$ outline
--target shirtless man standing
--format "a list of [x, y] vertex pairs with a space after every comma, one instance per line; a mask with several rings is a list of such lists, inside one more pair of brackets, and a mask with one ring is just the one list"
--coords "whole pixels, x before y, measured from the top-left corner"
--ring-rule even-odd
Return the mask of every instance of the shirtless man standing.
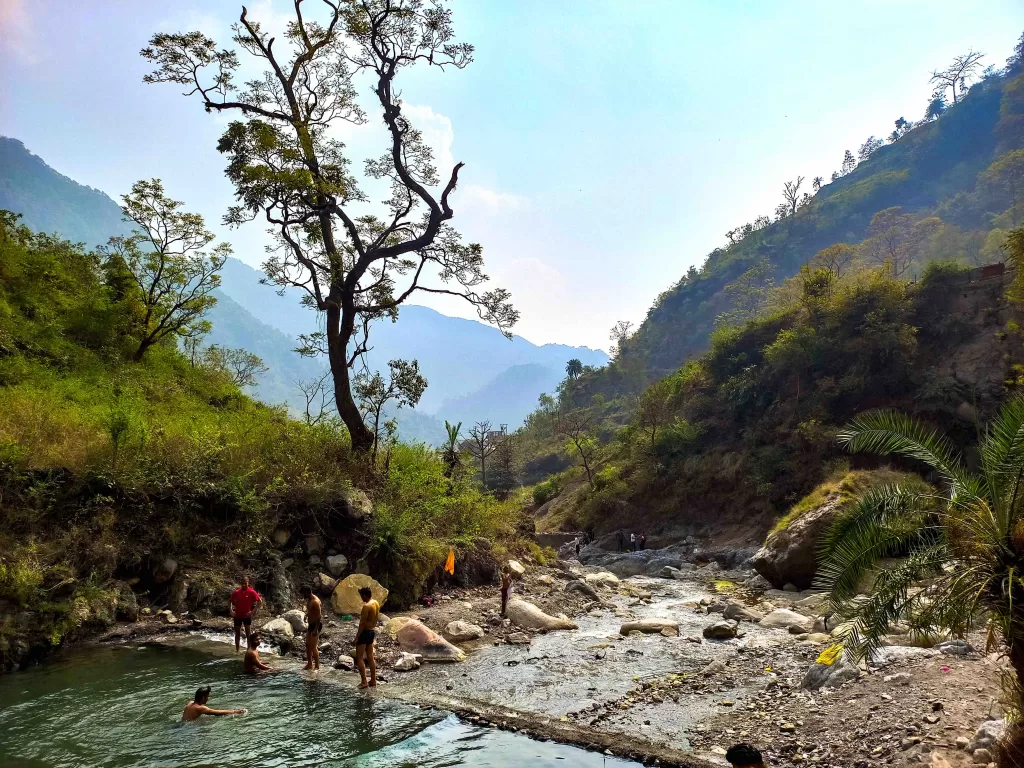
[[244, 657], [243, 664], [243, 668], [246, 673], [253, 674], [265, 671], [273, 671], [273, 668], [260, 661], [258, 654], [258, 648], [260, 640], [259, 636], [255, 631], [251, 631], [247, 639], [247, 650]]
[[[360, 620], [356, 638], [356, 660], [361, 676], [361, 682], [358, 688], [377, 687], [376, 664], [374, 653], [375, 629], [380, 609], [379, 603], [372, 598], [372, 593], [369, 587], [363, 587], [358, 591], [364, 604], [361, 610]], [[368, 659], [370, 670], [370, 680], [367, 682], [366, 663]]]
[[299, 591], [306, 600], [305, 608], [307, 625], [306, 636], [306, 645], [307, 663], [303, 670], [320, 670], [319, 641], [319, 636], [322, 629], [322, 603], [309, 586], [303, 586]]
[[201, 715], [209, 715], [220, 716], [240, 714], [246, 714], [246, 709], [219, 710], [210, 708], [205, 705], [209, 699], [211, 688], [207, 686], [197, 690], [194, 700], [186, 705], [182, 717], [182, 722], [188, 722], [197, 720]]

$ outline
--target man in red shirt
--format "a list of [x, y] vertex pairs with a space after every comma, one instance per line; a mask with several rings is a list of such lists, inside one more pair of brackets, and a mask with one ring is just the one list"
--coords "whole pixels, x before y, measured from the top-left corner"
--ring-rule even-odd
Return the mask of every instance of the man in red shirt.
[[241, 582], [241, 586], [230, 595], [229, 610], [234, 622], [236, 653], [240, 650], [241, 629], [245, 626], [245, 634], [247, 641], [251, 630], [252, 617], [255, 606], [262, 601], [260, 594], [250, 586], [249, 575], [243, 575]]

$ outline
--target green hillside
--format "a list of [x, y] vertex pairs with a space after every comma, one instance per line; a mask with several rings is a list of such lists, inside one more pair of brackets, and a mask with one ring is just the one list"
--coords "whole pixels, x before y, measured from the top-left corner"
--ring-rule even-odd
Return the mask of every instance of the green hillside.
[[874, 151], [856, 166], [766, 225], [748, 227], [659, 297], [639, 330], [623, 342], [613, 364], [562, 383], [558, 399], [543, 403], [519, 435], [531, 481], [555, 473], [535, 489], [543, 526], [604, 531], [624, 525], [643, 526], [670, 539], [698, 530], [713, 537], [729, 532], [752, 543], [817, 484], [849, 467], [834, 443], [837, 430], [857, 413], [881, 406], [913, 412], [948, 432], [964, 447], [973, 444], [978, 427], [1020, 383], [1024, 354], [1021, 342], [1020, 292], [1012, 272], [1024, 255], [1024, 61], [978, 81], [960, 102]]
[[[320, 531], [354, 563], [361, 561], [405, 603], [414, 600], [451, 545], [478, 551], [482, 536], [498, 547], [514, 545], [517, 507], [485, 496], [467, 480], [449, 478], [437, 452], [418, 446], [394, 445], [379, 466], [351, 456], [347, 432], [332, 419], [313, 427], [244, 395], [215, 361], [185, 357], [172, 337], [154, 345], [138, 361], [140, 297], [122, 277], [123, 264], [52, 236], [34, 233], [3, 210], [0, 221], [0, 671], [31, 660], [68, 639], [108, 625], [142, 593], [156, 606], [179, 600], [193, 611], [206, 603], [234, 572], [251, 569], [260, 589], [284, 606], [293, 598], [280, 592], [280, 557], [270, 542], [273, 529]], [[168, 557], [189, 570], [188, 593], [175, 598], [155, 575]], [[369, 517], [354, 496], [353, 486], [364, 489], [374, 509]]]

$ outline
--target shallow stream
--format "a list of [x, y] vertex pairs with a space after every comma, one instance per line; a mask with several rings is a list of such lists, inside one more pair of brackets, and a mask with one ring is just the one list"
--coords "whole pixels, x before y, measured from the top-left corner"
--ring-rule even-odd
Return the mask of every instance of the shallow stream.
[[[125, 646], [82, 649], [38, 668], [0, 678], [0, 765], [16, 768], [98, 767], [247, 766], [350, 766], [364, 768], [471, 766], [619, 768], [636, 764], [551, 742], [540, 742], [513, 733], [465, 724], [452, 716], [358, 692], [325, 672], [315, 679], [293, 669], [257, 678], [242, 675], [240, 658], [225, 656], [222, 642], [216, 654], [206, 647]], [[200, 685], [212, 685], [211, 708], [247, 708], [243, 716], [205, 717], [196, 723], [180, 724], [182, 709]]]

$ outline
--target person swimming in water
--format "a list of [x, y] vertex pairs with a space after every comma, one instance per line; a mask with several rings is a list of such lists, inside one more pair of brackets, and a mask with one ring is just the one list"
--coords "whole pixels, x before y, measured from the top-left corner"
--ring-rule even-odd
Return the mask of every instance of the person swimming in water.
[[[364, 603], [362, 609], [356, 637], [356, 660], [361, 677], [360, 689], [377, 686], [376, 663], [374, 654], [375, 630], [380, 609], [379, 603], [372, 598], [372, 593], [370, 587], [364, 587], [359, 590], [360, 596]], [[368, 661], [370, 670], [370, 680], [367, 682], [366, 667]]]
[[246, 709], [217, 710], [206, 706], [211, 692], [211, 686], [206, 686], [198, 689], [193, 700], [186, 705], [182, 717], [182, 722], [189, 722], [197, 720], [203, 715], [226, 716], [224, 715], [246, 714]]
[[306, 645], [307, 663], [303, 670], [320, 670], [319, 637], [322, 630], [322, 603], [309, 586], [303, 586], [299, 591], [306, 600], [305, 610], [307, 623], [306, 636]]
[[255, 674], [266, 671], [273, 671], [273, 668], [261, 661], [258, 654], [258, 648], [260, 640], [260, 636], [257, 632], [251, 631], [247, 638], [247, 649], [244, 657], [243, 664], [244, 673]]

